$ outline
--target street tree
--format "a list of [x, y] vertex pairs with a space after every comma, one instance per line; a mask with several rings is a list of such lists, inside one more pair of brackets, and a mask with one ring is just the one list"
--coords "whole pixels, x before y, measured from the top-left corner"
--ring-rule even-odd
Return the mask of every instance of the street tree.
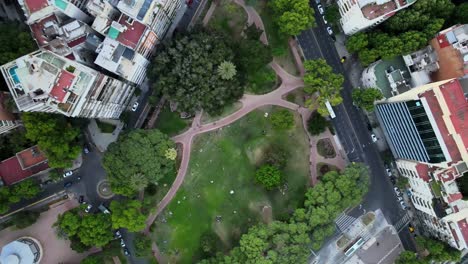
[[149, 70], [148, 75], [150, 79], [154, 81], [154, 88], [160, 90], [170, 100], [176, 103], [179, 111], [192, 113], [202, 109], [211, 114], [219, 113], [225, 105], [232, 103], [241, 97], [243, 93], [243, 85], [240, 84], [238, 74], [228, 80], [223, 79], [217, 72], [219, 65], [225, 61], [233, 61], [234, 57], [234, 53], [224, 36], [216, 32], [195, 31], [189, 34], [174, 38], [155, 58]]
[[315, 136], [320, 134], [326, 131], [326, 128], [330, 126], [329, 121], [328, 121], [321, 115], [315, 111], [313, 111], [307, 123], [308, 125], [307, 127], [310, 134]]
[[69, 237], [76, 236], [81, 225], [81, 220], [80, 216], [76, 213], [72, 211], [68, 211], [63, 214], [59, 215], [57, 221], [54, 225], [54, 226], [58, 227], [59, 231], [64, 233]]
[[304, 79], [304, 85], [305, 83], [304, 91], [309, 94], [317, 93], [318, 95], [315, 100], [308, 103], [310, 108], [317, 108], [318, 113], [324, 116], [328, 116], [329, 114], [326, 105], [327, 100], [332, 106], [335, 106], [341, 104], [343, 99], [340, 94], [344, 80], [342, 75], [334, 73], [332, 68], [328, 65], [324, 59], [319, 59], [315, 60], [309, 60], [305, 61], [304, 65], [306, 72]]
[[53, 168], [67, 168], [71, 166], [73, 160], [77, 158], [81, 151], [79, 144], [80, 130], [72, 126], [72, 125], [64, 116], [55, 114], [32, 112], [22, 113], [22, 120], [27, 132], [26, 133], [26, 137], [37, 144], [41, 150], [47, 155], [49, 166]]
[[255, 180], [259, 183], [263, 185], [267, 190], [271, 190], [277, 187], [281, 184], [282, 178], [281, 172], [276, 166], [270, 165], [264, 165], [257, 169], [257, 170], [255, 174]]
[[287, 130], [293, 128], [295, 124], [294, 115], [292, 112], [286, 109], [282, 109], [280, 110], [274, 111], [271, 115], [271, 121], [273, 128], [277, 129], [278, 130]]
[[468, 24], [468, 3], [466, 2], [465, 2], [456, 7], [453, 11], [452, 15], [450, 19], [453, 22], [451, 23], [452, 25], [459, 24]]
[[395, 261], [395, 264], [425, 264], [425, 262], [423, 261], [418, 259], [416, 253], [412, 251], [410, 251], [404, 250], [406, 251], [401, 252], [399, 256]]
[[78, 230], [77, 235], [82, 243], [88, 246], [92, 246], [101, 247], [107, 245], [113, 238], [112, 225], [110, 217], [108, 214], [86, 214], [82, 217], [80, 226]]
[[298, 35], [302, 31], [314, 25], [315, 25], [314, 10], [310, 8], [308, 0], [274, 0], [269, 3], [271, 6], [276, 16], [275, 15], [276, 22], [281, 32], [290, 35]]
[[175, 161], [167, 158], [165, 154], [168, 149], [175, 148], [175, 144], [169, 137], [158, 130], [134, 130], [129, 133], [120, 136], [117, 142], [112, 143], [105, 154], [103, 160], [103, 166], [111, 183], [111, 187], [114, 193], [130, 196], [134, 194], [142, 185], [132, 186], [128, 184], [128, 177], [141, 177], [143, 174], [147, 179], [149, 183], [157, 183], [163, 178], [170, 175], [175, 174]]
[[136, 200], [126, 200], [119, 202], [113, 200], [110, 205], [112, 224], [113, 229], [125, 228], [132, 232], [142, 231], [145, 227], [146, 216], [141, 213], [141, 209], [142, 205], [140, 201]]
[[365, 88], [363, 89], [359, 88], [355, 88], [352, 92], [352, 98], [355, 105], [362, 108], [366, 111], [370, 112], [374, 111], [374, 102], [383, 98], [382, 92], [379, 89], [375, 88]]
[[38, 184], [32, 179], [26, 179], [12, 186], [12, 194], [21, 198], [29, 199], [35, 197], [40, 191], [41, 190]]
[[11, 222], [14, 223], [15, 227], [19, 229], [23, 229], [30, 226], [35, 223], [38, 219], [40, 215], [40, 213], [39, 212], [29, 211], [21, 211], [19, 212], [14, 214], [12, 218]]
[[416, 243], [420, 246], [428, 250], [430, 254], [424, 258], [433, 262], [441, 263], [448, 262], [456, 262], [460, 261], [461, 255], [460, 251], [454, 249], [442, 242], [434, 239], [420, 236], [416, 237]]
[[330, 23], [333, 25], [338, 25], [341, 17], [341, 13], [340, 15], [339, 10], [338, 4], [334, 3], [334, 4], [327, 6], [325, 10], [325, 19]]
[[368, 38], [368, 34], [367, 34], [363, 32], [359, 32], [355, 34], [354, 34], [347, 40], [346, 45], [347, 50], [351, 53], [356, 53], [364, 49], [369, 45]]
[[229, 80], [233, 79], [237, 72], [236, 69], [236, 67], [232, 62], [228, 61], [223, 61], [218, 67], [217, 72], [220, 76], [221, 78], [225, 80]]
[[141, 233], [137, 233], [135, 236], [134, 241], [135, 251], [137, 256], [142, 257], [148, 257], [152, 255], [152, 243], [151, 239], [147, 236]]

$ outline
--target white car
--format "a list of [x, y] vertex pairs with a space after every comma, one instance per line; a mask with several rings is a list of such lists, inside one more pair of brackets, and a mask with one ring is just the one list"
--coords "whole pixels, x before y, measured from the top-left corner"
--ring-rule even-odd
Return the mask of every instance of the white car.
[[322, 16], [324, 14], [324, 10], [322, 6], [319, 4], [318, 3], [317, 7], [319, 11], [319, 12]]
[[73, 171], [68, 171], [64, 173], [63, 176], [65, 178], [73, 175]]
[[126, 247], [126, 245], [123, 238], [122, 237], [120, 241], [121, 247]]
[[85, 212], [88, 213], [89, 213], [92, 208], [92, 205], [90, 204], [86, 207]]
[[397, 196], [397, 200], [401, 202], [402, 200], [403, 202], [403, 198], [401, 196]]
[[137, 102], [135, 102], [132, 107], [131, 109], [132, 111], [136, 111], [139, 105], [139, 103]]
[[394, 187], [394, 190], [397, 196], [401, 196], [401, 192], [398, 187]]
[[407, 210], [408, 208], [404, 201], [400, 201], [400, 206], [401, 204], [402, 209]]
[[377, 142], [378, 139], [377, 138], [375, 135], [376, 134], [371, 134], [372, 143], [373, 142]]
[[328, 33], [330, 36], [333, 35], [333, 31], [331, 27], [329, 26], [326, 28]]
[[326, 25], [328, 23], [323, 15], [322, 16], [323, 20]]
[[388, 167], [386, 170], [388, 176], [391, 177], [392, 176], [392, 172]]

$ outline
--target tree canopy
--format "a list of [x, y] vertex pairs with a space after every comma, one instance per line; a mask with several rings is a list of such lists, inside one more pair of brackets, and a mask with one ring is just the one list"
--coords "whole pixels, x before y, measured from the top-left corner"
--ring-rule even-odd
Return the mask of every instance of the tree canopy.
[[325, 132], [326, 128], [330, 126], [330, 123], [321, 115], [315, 111], [311, 114], [311, 115], [308, 121], [308, 130], [311, 135], [318, 135], [324, 132]]
[[53, 168], [67, 168], [71, 166], [73, 160], [77, 158], [81, 151], [79, 141], [81, 133], [79, 129], [73, 126], [65, 116], [53, 114], [32, 112], [22, 113], [22, 120], [27, 132], [26, 133], [26, 137], [37, 144], [47, 157], [49, 166]]
[[7, 23], [0, 23], [0, 32], [3, 32], [0, 36], [0, 66], [6, 63], [16, 59], [21, 56], [25, 55], [32, 52], [38, 49], [32, 38], [30, 34], [29, 29], [21, 24], [9, 22]]
[[[170, 149], [175, 148], [175, 144], [164, 134], [158, 130], [134, 130], [129, 133], [121, 135], [117, 142], [112, 143], [105, 154], [103, 160], [103, 166], [111, 183], [111, 187], [114, 193], [130, 196], [140, 189], [145, 187], [144, 181], [142, 185], [141, 177], [147, 179], [146, 184], [151, 183], [156, 183], [164, 177], [175, 173], [175, 160], [167, 157], [166, 152]], [[129, 184], [129, 180], [138, 184], [133, 185]], [[131, 178], [140, 178], [135, 180]]]
[[146, 216], [140, 212], [142, 205], [140, 201], [136, 200], [127, 200], [119, 202], [114, 200], [110, 205], [112, 224], [112, 229], [125, 228], [132, 232], [142, 231], [145, 227]]
[[233, 61], [235, 54], [227, 42], [227, 38], [216, 32], [195, 31], [174, 39], [156, 56], [148, 73], [149, 78], [154, 81], [154, 89], [160, 89], [164, 95], [168, 97], [171, 101], [176, 102], [179, 111], [192, 113], [202, 109], [212, 114], [219, 113], [225, 105], [233, 102], [241, 97], [243, 93], [243, 86], [240, 84], [238, 75], [234, 75], [231, 79], [223, 79], [218, 72], [218, 68], [224, 61]]
[[304, 79], [305, 86], [304, 91], [309, 94], [318, 93], [318, 97], [314, 101], [308, 102], [310, 108], [317, 108], [318, 113], [324, 116], [328, 116], [329, 114], [325, 104], [327, 99], [333, 107], [334, 106], [341, 104], [343, 100], [340, 93], [345, 78], [340, 74], [334, 73], [332, 67], [328, 65], [324, 59], [319, 59], [315, 60], [309, 60], [305, 61], [304, 65], [306, 72]]
[[281, 130], [285, 130], [293, 128], [295, 124], [294, 115], [292, 112], [286, 109], [282, 109], [280, 110], [274, 111], [271, 115], [271, 120], [272, 126], [276, 129]]
[[282, 177], [281, 172], [276, 166], [270, 165], [263, 165], [256, 171], [255, 176], [256, 181], [264, 186], [267, 190], [271, 190], [276, 187], [278, 187], [281, 183]]
[[289, 35], [298, 35], [302, 31], [306, 29], [315, 25], [315, 20], [314, 13], [313, 9], [309, 5], [309, 0], [274, 0], [269, 3], [271, 6], [276, 16], [275, 19], [280, 31]]
[[352, 98], [354, 103], [359, 107], [360, 107], [369, 112], [372, 112], [374, 109], [374, 102], [383, 98], [382, 92], [379, 89], [375, 88], [364, 88], [366, 89], [355, 88], [352, 92]]
[[456, 262], [460, 261], [461, 256], [461, 252], [455, 249], [440, 241], [426, 237], [418, 236], [416, 239], [416, 243], [420, 246], [428, 250], [430, 254], [424, 258], [429, 261], [440, 262]]
[[18, 202], [22, 199], [29, 199], [34, 197], [40, 192], [40, 188], [38, 184], [32, 179], [27, 179], [22, 181], [11, 186], [4, 186], [0, 187], [0, 214], [6, 213], [10, 209], [10, 205]]

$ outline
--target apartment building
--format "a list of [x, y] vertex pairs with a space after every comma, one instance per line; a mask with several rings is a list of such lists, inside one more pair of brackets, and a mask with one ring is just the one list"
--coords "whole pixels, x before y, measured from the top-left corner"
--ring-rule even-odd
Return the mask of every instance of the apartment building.
[[411, 189], [411, 199], [426, 230], [434, 236], [460, 250], [468, 248], [468, 203], [463, 196], [468, 196], [468, 191], [461, 188], [458, 180], [464, 176], [468, 178], [468, 116], [468, 77], [437, 82], [420, 86], [376, 104], [376, 114], [382, 126], [386, 139], [395, 158], [398, 170], [401, 175], [408, 178]]
[[341, 16], [340, 23], [346, 35], [351, 35], [379, 24], [386, 20], [401, 10], [408, 7], [417, 0], [338, 0], [337, 2]]
[[19, 126], [20, 125], [20, 121], [16, 119], [14, 115], [9, 111], [6, 104], [7, 104], [7, 97], [6, 93], [0, 92], [0, 134], [5, 133]]
[[133, 86], [119, 80], [110, 77], [79, 63], [46, 50], [40, 50], [19, 58], [0, 67], [11, 94], [19, 110], [27, 112], [47, 112], [61, 114], [71, 117], [98, 118], [118, 118], [128, 104], [134, 90]]

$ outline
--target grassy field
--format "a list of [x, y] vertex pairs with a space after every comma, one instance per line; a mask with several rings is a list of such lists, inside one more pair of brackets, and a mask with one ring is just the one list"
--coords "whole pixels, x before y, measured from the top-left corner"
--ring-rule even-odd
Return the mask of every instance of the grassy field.
[[[308, 141], [300, 121], [300, 117], [296, 116], [297, 126], [289, 131], [276, 131], [271, 128], [270, 119], [264, 117], [264, 112], [272, 112], [272, 108], [268, 107], [251, 113], [240, 120], [216, 132], [202, 135], [196, 138], [192, 151], [189, 170], [184, 182], [172, 202], [158, 219], [154, 226], [152, 235], [159, 247], [171, 262], [184, 263], [193, 263], [205, 256], [200, 248], [200, 238], [206, 233], [214, 233], [219, 240], [220, 250], [227, 251], [237, 243], [241, 235], [247, 231], [248, 227], [269, 217], [261, 211], [266, 206], [271, 206], [273, 219], [283, 219], [296, 208], [302, 204], [305, 191], [309, 183], [308, 158]], [[283, 171], [287, 186], [269, 192], [254, 182], [254, 173], [257, 166], [262, 162], [263, 151], [273, 144], [279, 144], [286, 152], [288, 159]]]
[[181, 119], [178, 112], [171, 112], [169, 107], [167, 104], [162, 110], [159, 114], [158, 118], [156, 122], [155, 128], [170, 136], [174, 136], [184, 131], [190, 124], [191, 120], [189, 119]]

